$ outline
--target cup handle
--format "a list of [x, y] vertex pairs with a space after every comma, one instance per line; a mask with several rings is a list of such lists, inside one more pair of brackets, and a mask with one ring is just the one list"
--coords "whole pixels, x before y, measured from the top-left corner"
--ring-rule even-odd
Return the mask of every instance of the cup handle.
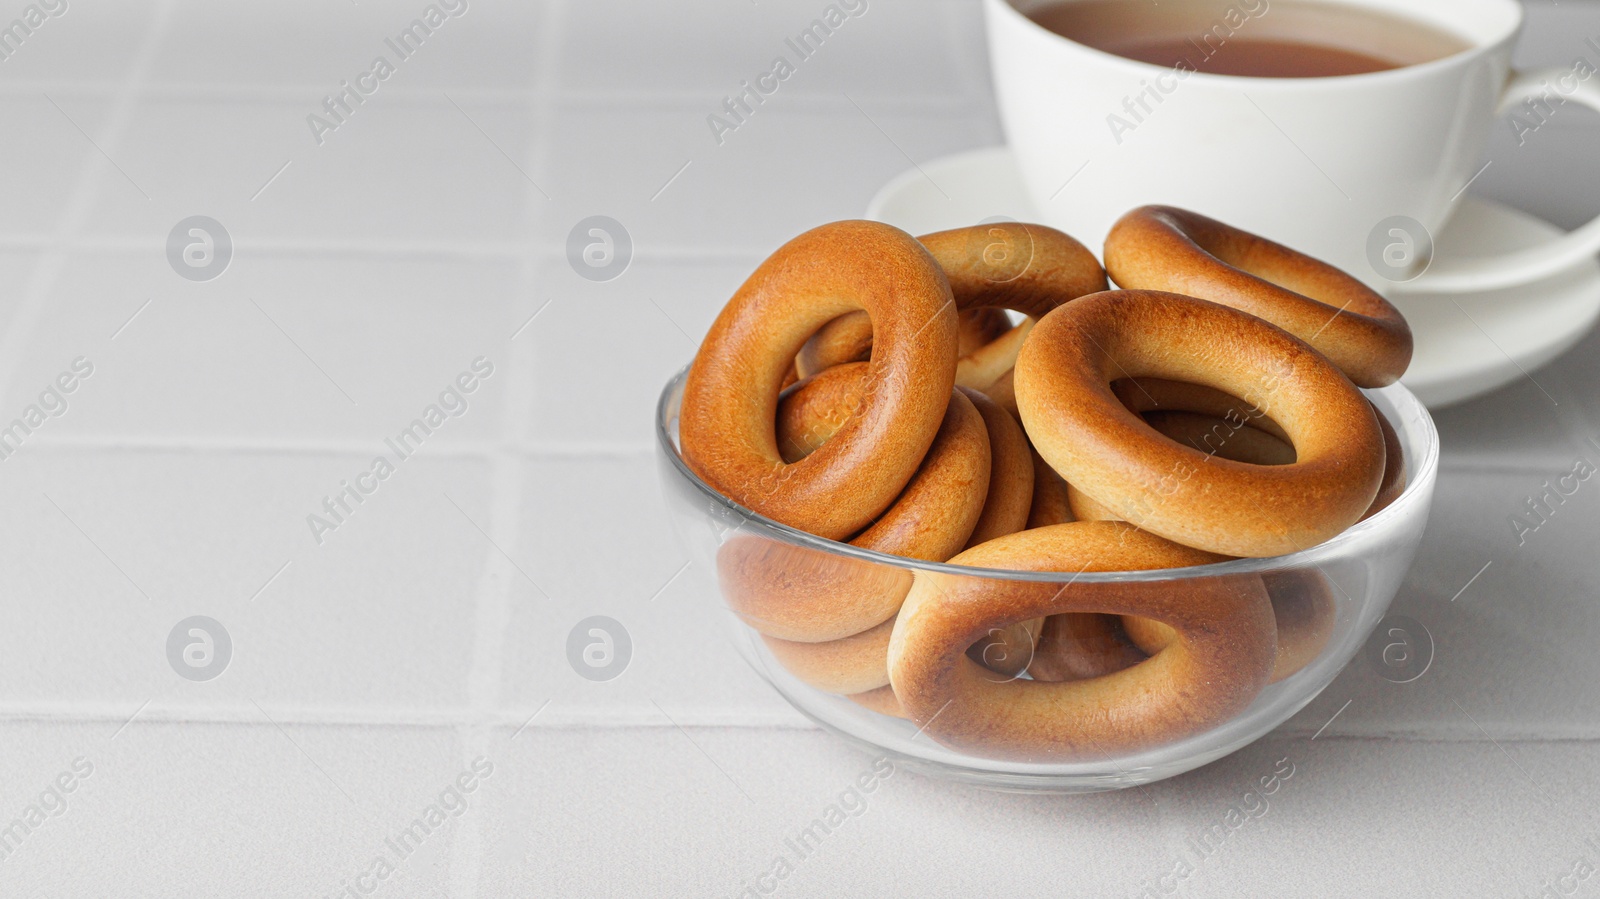
[[[1600, 215], [1575, 230], [1538, 246], [1497, 255], [1438, 260], [1420, 276], [1411, 281], [1394, 285], [1394, 290], [1408, 292], [1481, 292], [1537, 281], [1568, 269], [1600, 252]], [[1496, 112], [1500, 117], [1525, 100], [1544, 97], [1553, 85], [1564, 102], [1575, 102], [1600, 112], [1600, 79], [1578, 78], [1573, 69], [1560, 68], [1528, 72], [1515, 72], [1508, 82]], [[1564, 80], [1576, 79], [1576, 89], [1563, 93]]]

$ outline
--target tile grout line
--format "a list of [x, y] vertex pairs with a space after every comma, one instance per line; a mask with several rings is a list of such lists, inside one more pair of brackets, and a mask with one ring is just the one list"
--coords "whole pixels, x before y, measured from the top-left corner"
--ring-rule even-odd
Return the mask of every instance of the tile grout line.
[[[463, 764], [482, 755], [494, 761], [500, 750], [492, 741], [495, 725], [494, 714], [500, 703], [504, 663], [503, 651], [511, 615], [513, 586], [522, 583], [514, 573], [516, 564], [495, 549], [496, 544], [518, 551], [520, 505], [524, 492], [522, 468], [502, 451], [491, 451], [488, 483], [490, 512], [486, 525], [492, 539], [484, 547], [484, 558], [475, 587], [473, 642], [467, 678], [467, 720], [456, 728], [463, 751]], [[483, 836], [478, 823], [465, 821], [450, 843], [450, 896], [474, 899], [482, 869]], [[506, 378], [514, 385], [521, 380], [514, 360], [505, 362]]]
[[[517, 706], [482, 713], [456, 705], [423, 708], [295, 705], [274, 709], [274, 721], [283, 726], [328, 727], [368, 727], [450, 729], [459, 733], [473, 727], [511, 734], [540, 709]], [[128, 721], [128, 704], [105, 700], [88, 706], [73, 699], [24, 703], [0, 702], [0, 726], [21, 723], [73, 725]], [[667, 729], [672, 728], [654, 708], [622, 708], [605, 711], [569, 706], [567, 712], [537, 714], [538, 728]], [[700, 727], [807, 729], [816, 726], [800, 713], [784, 706], [760, 709], [712, 709], [680, 713], [677, 719], [683, 726]], [[214, 724], [261, 723], [261, 717], [251, 705], [182, 706], [160, 705], [148, 712], [142, 705], [136, 718], [143, 724]]]
[[[158, 5], [123, 82], [119, 87], [98, 141], [89, 141], [99, 153], [85, 153], [86, 160], [77, 186], [56, 229], [57, 238], [73, 239], [81, 230], [99, 195], [97, 175], [108, 157], [101, 155], [115, 150], [129, 123], [137, 100], [136, 89], [143, 81], [155, 58], [157, 47], [166, 31], [175, 0], [163, 0]], [[35, 263], [15, 318], [0, 339], [0, 359], [9, 360], [0, 364], [0, 396], [7, 395], [23, 355], [20, 347], [35, 334], [48, 296], [67, 264], [69, 253], [65, 248], [46, 250]]]
[[[684, 112], [700, 111], [709, 91], [722, 90], [724, 86], [710, 84], [678, 89], [633, 90], [629, 89], [558, 89], [549, 84], [524, 90], [512, 90], [458, 86], [438, 88], [385, 88], [385, 93], [398, 105], [449, 109], [446, 93], [471, 103], [509, 106], [549, 99], [551, 107], [576, 111], [658, 110], [665, 106], [681, 107]], [[326, 91], [320, 83], [244, 83], [211, 85], [194, 82], [168, 81], [138, 84], [131, 92], [135, 100], [160, 102], [207, 101], [245, 101], [299, 105], [306, 94]], [[961, 114], [990, 108], [991, 100], [982, 93], [870, 92], [858, 95], [891, 110], [891, 114], [934, 112]], [[0, 99], [31, 94], [38, 90], [75, 98], [99, 98], [129, 92], [129, 85], [55, 79], [37, 79], [0, 85]], [[792, 93], [792, 103], [800, 115], [841, 110], [836, 91], [813, 89]]]
[[[489, 453], [492, 512], [489, 527], [496, 541], [518, 553], [525, 530], [521, 511], [527, 467], [518, 447], [531, 422], [534, 379], [533, 340], [518, 341], [508, 337], [507, 379], [510, 384], [503, 408], [502, 433]], [[496, 751], [494, 717], [501, 703], [506, 662], [505, 650], [512, 611], [511, 577], [504, 574], [497, 589], [487, 581], [491, 568], [486, 565], [484, 588], [479, 590], [475, 607], [475, 630], [468, 687], [473, 722], [458, 731], [467, 755], [488, 755]], [[544, 16], [541, 55], [528, 98], [530, 116], [534, 122], [548, 122], [551, 110], [550, 83], [559, 65], [564, 0], [550, 0], [541, 7]], [[482, 885], [485, 837], [476, 818], [451, 841], [449, 870], [450, 894], [461, 899], [475, 899]], [[519, 263], [519, 295], [537, 295], [542, 262], [536, 236], [551, 198], [534, 196], [533, 176], [525, 173], [530, 185], [522, 191], [529, 236]], [[523, 160], [529, 170], [542, 177], [551, 149], [550, 128], [539, 130]], [[497, 556], [488, 556], [489, 566], [512, 564]], [[539, 597], [539, 602], [551, 602], [550, 597]]]
[[[338, 437], [315, 437], [272, 439], [175, 434], [152, 436], [124, 434], [99, 434], [77, 435], [64, 434], [43, 437], [28, 446], [55, 452], [82, 452], [196, 454], [280, 455], [291, 456], [315, 455], [371, 457], [375, 441]], [[485, 459], [497, 450], [520, 457], [569, 458], [631, 458], [649, 456], [654, 453], [654, 443], [647, 439], [632, 441], [617, 440], [519, 441], [507, 438], [502, 440], [460, 439], [429, 446], [427, 457], [445, 459]]]
[[[570, 710], [565, 716], [539, 717], [540, 731], [667, 731], [675, 728], [753, 732], [828, 731], [788, 707], [757, 712], [731, 709], [677, 714], [671, 724], [654, 709], [619, 710], [604, 714]], [[283, 727], [426, 729], [447, 729], [457, 732], [472, 728], [511, 731], [528, 719], [528, 707], [486, 714], [448, 709], [430, 709], [395, 715], [390, 710], [318, 708], [274, 710], [274, 722]], [[1413, 729], [1370, 728], [1319, 735], [1318, 742], [1396, 742], [1420, 744], [1489, 744], [1496, 741], [1531, 745], [1600, 744], [1600, 728], [1590, 726], [1559, 729], [1522, 727]], [[127, 705], [108, 704], [88, 711], [80, 704], [62, 701], [27, 707], [0, 707], [0, 728], [13, 725], [77, 726], [98, 723], [109, 724], [128, 720]], [[170, 708], [138, 714], [138, 721], [146, 725], [210, 726], [265, 725], [252, 707], [220, 707], [177, 710]], [[1301, 741], [1317, 733], [1307, 726], [1280, 726], [1258, 740]]]
[[[371, 456], [372, 442], [354, 437], [312, 436], [272, 439], [256, 435], [220, 436], [205, 434], [140, 434], [91, 432], [84, 434], [66, 433], [40, 436], [34, 446], [42, 450], [62, 452], [136, 452], [186, 454], [218, 454]], [[571, 458], [633, 458], [653, 455], [656, 447], [651, 439], [627, 440], [592, 439], [546, 440], [509, 434], [501, 439], [454, 439], [429, 448], [430, 458], [485, 458], [497, 450], [524, 457]], [[1522, 461], [1496, 459], [1480, 454], [1449, 454], [1440, 462], [1440, 471], [1515, 474], [1538, 473], [1570, 459], [1559, 453], [1550, 453]], [[1580, 442], [1589, 435], [1573, 433]]]
[[[368, 241], [341, 238], [305, 239], [260, 238], [251, 240], [251, 253], [261, 257], [288, 256], [337, 261], [374, 259], [379, 261], [416, 263], [519, 262], [532, 256], [547, 262], [563, 262], [566, 251], [553, 237], [540, 244], [536, 234], [532, 241], [466, 241], [400, 238]], [[0, 233], [0, 252], [73, 252], [88, 255], [148, 254], [149, 242], [132, 236], [78, 235], [69, 236]], [[672, 265], [721, 264], [737, 263], [751, 267], [763, 257], [764, 250], [757, 246], [741, 247], [734, 245], [708, 246], [660, 244], [634, 252], [633, 261]]]

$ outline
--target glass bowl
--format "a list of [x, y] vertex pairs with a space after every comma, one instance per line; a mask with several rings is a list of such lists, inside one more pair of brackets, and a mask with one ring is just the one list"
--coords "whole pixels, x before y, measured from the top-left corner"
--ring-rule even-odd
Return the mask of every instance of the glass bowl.
[[[1205, 765], [1265, 735], [1309, 703], [1358, 652], [1388, 608], [1413, 560], [1428, 518], [1439, 460], [1439, 439], [1431, 417], [1414, 395], [1399, 385], [1364, 392], [1396, 431], [1405, 455], [1406, 487], [1392, 504], [1321, 545], [1294, 554], [1156, 571], [1063, 573], [982, 569], [919, 561], [865, 550], [787, 527], [732, 502], [698, 478], [680, 456], [676, 431], [686, 369], [666, 384], [657, 407], [658, 464], [675, 529], [691, 556], [690, 571], [700, 591], [715, 600], [737, 649], [753, 669], [798, 710], [825, 728], [869, 751], [926, 774], [1000, 790], [1078, 792], [1124, 788], [1163, 779]], [[1053, 591], [1058, 595], [1091, 596], [1151, 590], [1186, 596], [1222, 584], [1263, 583], [1271, 596], [1282, 648], [1273, 681], [1258, 690], [1260, 677], [1225, 709], [1184, 733], [1121, 746], [1095, 744], [1060, 754], [966, 745], [904, 719], [868, 709], [857, 700], [812, 686], [786, 668], [764, 636], [750, 625], [749, 590], [727, 581], [729, 568], [719, 574], [719, 557], [734, 553], [772, 569], [766, 572], [790, 587], [822, 578], [872, 589], [924, 579], [947, 586]], [[1000, 666], [991, 679], [998, 682], [1030, 677]], [[1071, 636], [1060, 636], [1053, 645], [1073, 650]]]

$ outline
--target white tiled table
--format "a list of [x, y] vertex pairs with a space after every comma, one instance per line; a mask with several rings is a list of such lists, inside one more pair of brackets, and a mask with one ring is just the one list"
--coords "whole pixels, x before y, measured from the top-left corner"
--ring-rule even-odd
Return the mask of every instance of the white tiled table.
[[[650, 451], [655, 394], [747, 271], [778, 242], [821, 221], [858, 215], [877, 186], [913, 162], [999, 141], [975, 2], [872, 2], [719, 147], [705, 119], [825, 3], [469, 2], [318, 147], [305, 120], [427, 5], [420, 0], [222, 4], [188, 0], [71, 0], [0, 67], [0, 420], [9, 421], [80, 355], [95, 371], [0, 469], [0, 830], [81, 758], [93, 771], [0, 860], [0, 896], [341, 895], [477, 758], [494, 765], [456, 811], [380, 882], [378, 896], [740, 895], [872, 760], [808, 725], [734, 657], [701, 581], [669, 533]], [[1600, 463], [1600, 341], [1592, 337], [1562, 361], [1492, 396], [1437, 416], [1446, 446], [1433, 526], [1395, 610], [1422, 621], [1438, 644], [1432, 669], [1416, 683], [1391, 685], [1357, 662], [1302, 714], [1263, 741], [1201, 771], [1136, 791], [1071, 799], [993, 795], [898, 773], [781, 883], [781, 894], [1131, 895], [1178, 886], [1189, 895], [1537, 895], [1583, 859], [1600, 865], [1600, 733], [1599, 488], [1588, 487], [1518, 549], [1506, 518], [1579, 455]], [[1596, 123], [1574, 111], [1517, 148], [1504, 132], [1476, 189], [1570, 227], [1600, 208]], [[305, 521], [479, 355], [495, 366], [469, 402], [319, 546]], [[224, 222], [237, 246], [227, 273], [203, 284], [177, 278], [163, 253], [173, 223], [199, 213]], [[567, 230], [598, 213], [624, 222], [637, 250], [625, 276], [606, 284], [581, 280], [565, 260]], [[635, 644], [630, 669], [609, 684], [581, 680], [566, 661], [566, 632], [592, 613], [623, 620]], [[177, 678], [164, 647], [175, 623], [197, 613], [222, 621], [234, 643], [227, 672], [206, 683]], [[1600, 29], [1600, 4], [1537, 4], [1523, 62], [1568, 63]], [[1240, 827], [1178, 883], [1173, 869], [1279, 759], [1295, 766], [1267, 812]]]

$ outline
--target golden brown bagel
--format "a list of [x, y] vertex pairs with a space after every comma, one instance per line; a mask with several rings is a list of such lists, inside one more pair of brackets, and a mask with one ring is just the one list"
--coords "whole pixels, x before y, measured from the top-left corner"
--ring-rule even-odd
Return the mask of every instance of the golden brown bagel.
[[[857, 693], [889, 683], [883, 647], [888, 643], [888, 631], [882, 627], [896, 612], [910, 582], [863, 584], [852, 567], [844, 566], [842, 590], [852, 586], [859, 592], [836, 620], [829, 616], [826, 604], [838, 595], [814, 587], [799, 598], [781, 589], [781, 571], [745, 572], [737, 611], [778, 606], [784, 610], [781, 634], [770, 629], [771, 612], [743, 615], [762, 634], [777, 660], [798, 677], [832, 693]], [[987, 418], [1006, 418], [1021, 439], [1021, 429], [1002, 411], [978, 395], [991, 411], [984, 413], [959, 388], [952, 391], [946, 418], [914, 477], [887, 512], [850, 542], [860, 548], [931, 561], [943, 561], [959, 552], [987, 513], [990, 455]], [[840, 380], [847, 398], [851, 368], [865, 370], [861, 362], [829, 369], [785, 399], [799, 408], [818, 408], [819, 403], [809, 403], [805, 393], [819, 380], [826, 388]], [[873, 626], [878, 638], [845, 629], [845, 625], [860, 625], [867, 608], [882, 616]], [[798, 421], [797, 414], [780, 412], [779, 420], [815, 431], [823, 428], [819, 422]], [[1004, 526], [1006, 498], [989, 526]], [[801, 611], [807, 615], [801, 625], [791, 620]], [[764, 583], [772, 595], [757, 597]], [[1016, 477], [1008, 466], [1006, 477]]]
[[1031, 529], [1070, 522], [1076, 520], [1071, 507], [1069, 485], [1030, 446], [1030, 455], [1034, 463], [1035, 477], [1035, 486], [1026, 527]]
[[[888, 686], [887, 650], [895, 619], [891, 618], [878, 626], [851, 637], [820, 643], [793, 642], [761, 635], [776, 660], [793, 675], [815, 688], [834, 693], [854, 695]], [[1036, 620], [993, 630], [969, 649], [969, 657], [1000, 677], [1015, 677], [1028, 668], [1042, 621]]]
[[1109, 276], [1122, 288], [1169, 291], [1221, 303], [1258, 316], [1296, 335], [1324, 354], [1360, 387], [1378, 387], [1395, 382], [1406, 371], [1413, 352], [1413, 336], [1403, 316], [1376, 292], [1339, 269], [1281, 245], [1198, 214], [1173, 207], [1145, 206], [1125, 214], [1113, 227], [1106, 240], [1104, 255]]
[[999, 405], [1020, 420], [1020, 416], [1016, 407], [1014, 387], [1014, 365], [1013, 369], [1005, 373], [985, 390], [986, 394]]
[[[967, 546], [1023, 529], [1034, 506], [1034, 477], [1037, 460], [1016, 420], [979, 392], [958, 387], [973, 403], [987, 428], [992, 460], [988, 494]], [[866, 634], [877, 634], [886, 650], [889, 630], [882, 624], [868, 632], [825, 643], [804, 643], [765, 638], [779, 662], [801, 679], [829, 692], [857, 693], [888, 683], [885, 652], [864, 652]], [[825, 439], [831, 435], [838, 407], [850, 408], [853, 373], [863, 366], [859, 363], [831, 367], [783, 399], [779, 416], [780, 445], [790, 445], [794, 438], [785, 435], [791, 430]], [[971, 657], [1002, 676], [1014, 676], [1027, 667], [1043, 622], [1034, 621], [999, 629], [972, 647]], [[1055, 482], [1058, 507], [1065, 511], [1065, 483], [1039, 459], [1037, 465]], [[934, 458], [940, 444], [936, 442], [928, 457]], [[904, 495], [889, 514], [906, 501]]]
[[[1040, 320], [1019, 357], [1015, 380], [1019, 412], [1036, 449], [1065, 480], [1134, 525], [1184, 545], [1233, 556], [1273, 556], [1322, 543], [1358, 520], [1377, 495], [1384, 468], [1382, 436], [1371, 406], [1347, 378], [1304, 342], [1253, 316], [1225, 306], [1157, 291], [1110, 291], [1078, 299]], [[1251, 402], [1285, 429], [1298, 457], [1289, 465], [1258, 466], [1210, 456], [1164, 438], [1122, 405], [1109, 386], [1114, 379], [1158, 377], [1213, 387]]]
[[1381, 429], [1385, 453], [1385, 469], [1383, 479], [1376, 497], [1362, 518], [1364, 520], [1378, 513], [1395, 501], [1404, 492], [1407, 482], [1404, 452], [1397, 433], [1392, 425], [1382, 413], [1373, 407]]
[[1249, 426], [1265, 432], [1281, 441], [1288, 442], [1288, 436], [1262, 409], [1214, 388], [1161, 378], [1122, 378], [1113, 382], [1112, 390], [1127, 409], [1141, 414], [1156, 411], [1182, 411], [1202, 414], [1221, 419], [1237, 426]]
[[725, 602], [742, 620], [761, 633], [796, 642], [818, 642], [841, 639], [861, 633], [893, 617], [914, 580], [910, 571], [893, 565], [862, 560], [757, 535], [737, 535], [721, 546], [717, 556], [718, 580]]
[[[794, 364], [797, 381], [811, 378], [833, 366], [856, 362], [867, 362], [871, 357], [872, 335], [871, 317], [865, 311], [854, 311], [838, 317], [827, 323], [807, 340], [795, 357]], [[958, 321], [958, 355], [962, 334], [964, 321]]]
[[[1293, 675], [1315, 660], [1331, 638], [1336, 616], [1335, 598], [1325, 577], [1313, 569], [1296, 569], [1266, 573], [1263, 580], [1272, 602], [1277, 636], [1277, 653], [1270, 682], [1276, 683]], [[1121, 619], [1127, 636], [1142, 651], [1153, 655], [1168, 646], [1176, 634], [1169, 626], [1150, 619], [1128, 616]]]
[[[1263, 416], [1238, 416], [1237, 411], [1244, 404], [1208, 388], [1155, 379], [1142, 380], [1161, 400], [1163, 409], [1195, 404], [1226, 416], [1173, 411], [1144, 413], [1144, 419], [1166, 437], [1233, 461], [1267, 465], [1286, 464], [1295, 460], [1292, 447], [1258, 427], [1271, 421]], [[1318, 655], [1331, 636], [1335, 610], [1331, 587], [1319, 573], [1310, 569], [1269, 572], [1263, 579], [1273, 604], [1278, 637], [1278, 653], [1271, 682], [1275, 683], [1301, 670]], [[1122, 618], [1122, 635], [1144, 653], [1153, 654], [1168, 644], [1175, 634], [1170, 627], [1155, 621], [1130, 616]], [[1393, 437], [1394, 449], [1386, 453], [1385, 486], [1364, 517], [1374, 514], [1387, 490], [1392, 490], [1397, 468], [1401, 490], [1404, 482], [1398, 439], [1381, 414], [1377, 417], [1388, 444]], [[1110, 513], [1083, 493], [1068, 490], [1074, 513], [1084, 520], [1104, 520]], [[1039, 656], [1053, 658], [1057, 653], [1056, 644], [1041, 639]], [[1059, 653], [1071, 657], [1073, 647], [1063, 647]], [[1252, 421], [1251, 425], [1235, 424], [1244, 420]], [[1134, 392], [1142, 400], [1150, 397]]]
[[803, 459], [825, 443], [848, 421], [862, 412], [867, 398], [863, 389], [870, 370], [867, 362], [852, 362], [828, 368], [785, 391], [780, 398], [775, 424], [775, 437], [782, 457], [786, 463], [792, 464]]
[[1263, 573], [1263, 581], [1272, 600], [1279, 644], [1272, 680], [1276, 683], [1300, 671], [1319, 656], [1332, 637], [1337, 617], [1337, 601], [1329, 581], [1317, 569], [1298, 569]]
[[848, 696], [847, 698], [867, 709], [885, 715], [902, 719], [907, 717], [898, 700], [889, 686], [884, 686], [876, 689]]
[[[680, 446], [685, 461], [701, 479], [728, 498], [771, 519], [833, 540], [850, 536], [882, 514], [912, 478], [939, 429], [953, 386], [958, 324], [947, 277], [924, 247], [902, 231], [876, 222], [850, 221], [821, 226], [793, 239], [761, 264], [719, 314], [699, 349], [686, 377], [679, 418]], [[803, 343], [824, 324], [854, 309], [865, 309], [873, 321], [874, 341], [862, 412], [843, 424], [837, 437], [795, 464], [786, 464], [778, 450], [774, 426], [781, 385]]]
[[[870, 359], [872, 343], [872, 326], [870, 316], [863, 311], [855, 311], [830, 321], [808, 340], [795, 359], [795, 381], [809, 378], [831, 367], [851, 362], [864, 362]], [[958, 318], [958, 358], [967, 358], [1014, 329], [1003, 309], [981, 307], [960, 311]]]
[[[1151, 411], [1141, 416], [1155, 431], [1170, 439], [1204, 454], [1238, 462], [1256, 465], [1280, 465], [1292, 463], [1296, 457], [1292, 446], [1266, 432], [1247, 425], [1236, 425], [1231, 420], [1198, 413], [1174, 411], [1165, 412]], [[1120, 517], [1104, 505], [1081, 491], [1069, 485], [1067, 489], [1068, 502], [1073, 516], [1079, 520], [1116, 520]]]
[[[1017, 505], [1016, 442], [1025, 440], [1014, 421], [998, 421], [1006, 414], [978, 393], [959, 388], [951, 394], [946, 419], [917, 472], [892, 507], [850, 543], [889, 554], [942, 562], [961, 550], [987, 514], [990, 530], [1010, 522], [1009, 505]], [[851, 363], [830, 368], [786, 394], [780, 402], [776, 435], [786, 460], [797, 461], [827, 443], [866, 404], [862, 393], [868, 364]], [[1000, 459], [1005, 465], [996, 511], [988, 513], [993, 451], [990, 433], [1001, 435]], [[989, 411], [980, 411], [973, 401], [981, 401]]]
[[892, 617], [879, 625], [854, 636], [820, 643], [795, 642], [764, 635], [763, 639], [775, 658], [793, 675], [814, 687], [832, 693], [855, 694], [885, 686], [889, 683], [886, 660], [888, 645], [894, 622]]
[[1013, 329], [1010, 319], [1004, 310], [992, 307], [981, 307], [958, 312], [958, 357], [964, 357], [988, 345]]
[[[1035, 762], [1092, 758], [1165, 744], [1207, 730], [1243, 711], [1267, 683], [1276, 656], [1276, 633], [1271, 604], [1259, 577], [1188, 578], [1181, 582], [1059, 584], [920, 573], [896, 621], [888, 654], [892, 689], [910, 718], [941, 744], [981, 756]], [[1163, 621], [1179, 630], [1179, 640], [1147, 661], [1103, 677], [1059, 683], [998, 679], [965, 656], [967, 648], [994, 628], [1062, 612], [1138, 615]], [[1210, 563], [1218, 558], [1115, 523], [1079, 522], [1015, 533], [963, 552], [952, 564], [1029, 571], [1126, 571]]]
[[946, 418], [917, 472], [893, 505], [865, 530], [849, 541], [852, 545], [892, 555], [931, 561], [944, 561], [962, 550], [982, 517], [989, 488], [992, 453], [985, 420], [969, 398], [958, 389], [951, 392]]
[[921, 235], [918, 239], [930, 252], [946, 273], [959, 308], [995, 307], [1007, 309], [1037, 318], [1077, 297], [1104, 290], [1108, 286], [1104, 270], [1091, 251], [1069, 235], [1043, 225], [999, 222]]
[[[1028, 672], [1033, 679], [1044, 681], [1082, 680], [1122, 670], [1147, 658], [1148, 654], [1131, 640], [1116, 615], [1070, 614], [1049, 616], [1044, 622]], [[1034, 528], [1078, 520], [1106, 520], [1116, 518], [1090, 498], [1072, 489], [1035, 451], [1036, 488], [1028, 526]], [[1081, 504], [1088, 514], [1078, 516], [1074, 510]], [[1161, 425], [1155, 425], [1157, 430], [1172, 437]]]
[[[1093, 254], [1077, 240], [1059, 231], [1041, 225], [1002, 222], [931, 233], [918, 238], [947, 275], [957, 307], [965, 313], [983, 309], [1009, 309], [1035, 318], [1080, 296], [1103, 290], [1108, 286], [1103, 268]], [[802, 349], [795, 361], [800, 378], [810, 376], [831, 366], [866, 359], [870, 354], [874, 330], [870, 321], [857, 314], [829, 321]], [[1004, 372], [1028, 332], [1025, 326], [1006, 335], [963, 348], [959, 354], [970, 361], [959, 384], [984, 389]]]
[[[964, 316], [1004, 309], [1035, 317], [1086, 294], [1106, 290], [1106, 271], [1082, 243], [1050, 227], [1014, 222], [997, 222], [983, 226], [963, 227], [918, 237], [946, 273], [957, 306]], [[968, 338], [958, 352], [957, 385], [985, 390], [1012, 366], [1032, 324], [1032, 319], [984, 341], [981, 337], [995, 324], [992, 317], [973, 318]], [[826, 323], [805, 345], [795, 359], [796, 378], [808, 378], [832, 366], [865, 360], [872, 354], [872, 321], [860, 314], [849, 314]]]
[[982, 390], [986, 390], [1013, 368], [1021, 348], [1036, 322], [1031, 318], [1025, 318], [1021, 323], [993, 341], [958, 359], [956, 373], [956, 385]]
[[1014, 417], [980, 392], [959, 386], [956, 391], [965, 394], [982, 417], [988, 435], [991, 460], [987, 494], [984, 500], [981, 514], [964, 547], [968, 547], [1026, 528], [1033, 498], [1035, 474], [1032, 453], [1024, 433]]
[[1084, 680], [1117, 672], [1146, 660], [1150, 656], [1133, 642], [1122, 626], [1123, 619], [1109, 615], [1086, 613], [1066, 613], [1046, 617], [1027, 673], [1034, 679], [1045, 682]]
[[[1294, 461], [1294, 452], [1281, 428], [1258, 410], [1237, 399], [1210, 388], [1160, 379], [1124, 379], [1113, 383], [1113, 390], [1129, 410], [1143, 413], [1142, 417], [1158, 432], [1200, 450], [1238, 462], [1254, 464], [1284, 464]], [[1403, 493], [1406, 482], [1404, 452], [1392, 424], [1373, 406], [1373, 411], [1382, 433], [1385, 455], [1384, 473], [1377, 496], [1362, 517], [1363, 521], [1385, 508]], [[1068, 500], [1077, 518], [1086, 520], [1107, 520], [1119, 517], [1080, 490], [1068, 489]], [[1190, 413], [1173, 410], [1204, 410]]]

